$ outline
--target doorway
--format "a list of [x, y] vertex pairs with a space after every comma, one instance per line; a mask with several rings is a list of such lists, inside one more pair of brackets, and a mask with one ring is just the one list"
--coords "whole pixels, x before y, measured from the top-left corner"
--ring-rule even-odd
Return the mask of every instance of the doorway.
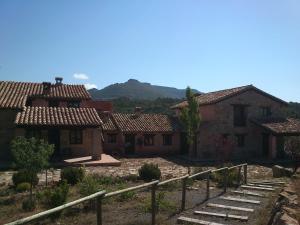
[[135, 134], [126, 134], [125, 137], [125, 154], [134, 154], [135, 152]]
[[262, 145], [263, 155], [264, 157], [268, 157], [269, 155], [269, 146], [270, 148], [269, 143], [269, 134], [267, 133], [263, 133], [262, 136]]
[[54, 146], [54, 150], [53, 157], [59, 157], [60, 155], [60, 130], [58, 129], [49, 129], [48, 132], [48, 142], [49, 144], [53, 144]]

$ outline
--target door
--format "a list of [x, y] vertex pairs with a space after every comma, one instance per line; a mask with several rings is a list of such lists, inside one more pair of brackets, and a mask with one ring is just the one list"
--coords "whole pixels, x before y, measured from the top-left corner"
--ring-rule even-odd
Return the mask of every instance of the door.
[[262, 136], [262, 145], [263, 155], [264, 157], [268, 157], [269, 155], [269, 134], [265, 133], [263, 133]]
[[135, 135], [133, 134], [126, 134], [125, 137], [125, 154], [134, 154], [135, 152]]
[[53, 144], [54, 146], [54, 151], [53, 156], [55, 157], [59, 157], [60, 155], [60, 130], [58, 129], [49, 129], [48, 132], [48, 142], [49, 144]]

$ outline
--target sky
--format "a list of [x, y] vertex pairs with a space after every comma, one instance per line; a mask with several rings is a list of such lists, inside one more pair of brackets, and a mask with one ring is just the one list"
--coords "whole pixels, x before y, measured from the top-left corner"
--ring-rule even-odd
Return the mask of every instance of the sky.
[[64, 77], [64, 83], [84, 84], [88, 87], [102, 88], [113, 83], [124, 82], [131, 78], [158, 85], [182, 88], [188, 86], [206, 92], [251, 84], [287, 101], [300, 101], [300, 0], [294, 0], [98, 0], [78, 1], [54, 0], [0, 0], [0, 80], [29, 81], [35, 82], [54, 81], [55, 76]]

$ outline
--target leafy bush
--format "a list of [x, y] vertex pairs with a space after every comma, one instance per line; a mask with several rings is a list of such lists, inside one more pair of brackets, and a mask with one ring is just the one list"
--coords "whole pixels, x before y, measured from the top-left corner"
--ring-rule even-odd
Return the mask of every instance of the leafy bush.
[[[30, 183], [31, 179], [30, 174], [23, 170], [19, 171], [17, 173], [13, 174], [12, 179], [14, 185], [17, 186], [22, 183]], [[33, 184], [35, 187], [38, 183], [39, 179], [36, 173], [34, 176], [33, 174]]]
[[66, 180], [68, 184], [74, 185], [80, 182], [84, 177], [85, 173], [84, 168], [71, 167], [67, 167], [67, 168], [62, 169], [61, 174], [61, 180]]
[[129, 181], [136, 182], [139, 178], [139, 176], [135, 174], [130, 174], [128, 175], [123, 178], [125, 181]]
[[[234, 187], [238, 186], [239, 172], [238, 168], [236, 168], [228, 171], [227, 182], [227, 186], [230, 187]], [[218, 187], [224, 187], [225, 183], [224, 182], [224, 174], [225, 170], [217, 172], [216, 172], [212, 174], [212, 180], [218, 183]], [[241, 173], [240, 176], [240, 181], [242, 181], [243, 177]]]
[[87, 196], [97, 192], [100, 191], [101, 187], [98, 182], [96, 178], [93, 176], [89, 175], [84, 177], [81, 183], [79, 183], [79, 193], [83, 196]]
[[67, 196], [69, 191], [69, 187], [66, 181], [62, 181], [57, 187], [46, 189], [42, 194], [42, 199], [45, 205], [49, 208], [53, 208], [61, 205], [65, 203], [67, 199]]
[[120, 178], [111, 176], [106, 176], [100, 175], [102, 176], [96, 176], [97, 182], [101, 185], [108, 185], [123, 184], [124, 182], [125, 181]]
[[158, 166], [152, 163], [146, 163], [138, 170], [140, 178], [144, 180], [144, 181], [148, 181], [160, 179], [161, 175], [161, 172]]
[[22, 209], [25, 211], [33, 211], [36, 207], [36, 200], [33, 198], [29, 198], [25, 199], [22, 203]]
[[16, 188], [17, 193], [18, 192], [23, 192], [31, 190], [30, 189], [30, 183], [26, 182], [25, 182], [18, 184]]

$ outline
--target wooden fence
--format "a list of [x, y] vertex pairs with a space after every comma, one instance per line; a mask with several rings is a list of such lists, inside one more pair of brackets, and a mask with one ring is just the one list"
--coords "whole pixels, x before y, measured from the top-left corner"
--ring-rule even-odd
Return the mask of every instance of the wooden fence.
[[181, 210], [184, 211], [185, 209], [186, 199], [187, 179], [194, 179], [198, 177], [205, 177], [206, 183], [206, 200], [210, 199], [210, 177], [212, 173], [218, 172], [222, 172], [224, 181], [224, 192], [226, 192], [228, 184], [228, 174], [230, 170], [238, 168], [238, 184], [242, 183], [241, 182], [241, 170], [243, 167], [244, 177], [244, 183], [247, 183], [247, 164], [242, 164], [231, 167], [225, 167], [213, 170], [209, 170], [190, 175], [186, 175], [181, 177], [171, 179], [159, 182], [158, 180], [132, 187], [108, 193], [104, 190], [74, 201], [65, 204], [57, 207], [34, 215], [12, 222], [4, 225], [17, 225], [24, 224], [44, 218], [50, 215], [63, 210], [87, 201], [94, 199], [96, 203], [96, 217], [97, 225], [102, 225], [102, 199], [107, 198], [128, 192], [142, 189], [151, 188], [151, 225], [156, 225], [156, 191], [158, 187], [172, 182], [181, 181], [182, 183], [182, 189]]

